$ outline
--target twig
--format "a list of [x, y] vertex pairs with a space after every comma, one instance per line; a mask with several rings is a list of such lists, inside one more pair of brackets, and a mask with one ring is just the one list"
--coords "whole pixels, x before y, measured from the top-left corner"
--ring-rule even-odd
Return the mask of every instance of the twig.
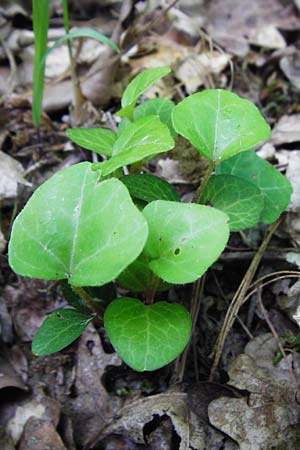
[[244, 301], [245, 296], [263, 256], [273, 234], [279, 225], [281, 219], [280, 217], [277, 221], [271, 224], [264, 238], [247, 271], [237, 291], [232, 300], [225, 317], [224, 322], [216, 342], [215, 350], [215, 354], [210, 375], [210, 381], [214, 380], [215, 375], [226, 339], [232, 327], [239, 310]]

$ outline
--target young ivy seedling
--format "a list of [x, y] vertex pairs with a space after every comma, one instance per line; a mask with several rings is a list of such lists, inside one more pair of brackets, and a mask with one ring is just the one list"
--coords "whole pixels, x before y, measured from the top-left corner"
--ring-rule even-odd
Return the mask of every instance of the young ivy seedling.
[[[158, 369], [175, 359], [187, 345], [191, 331], [191, 319], [187, 310], [179, 304], [154, 300], [156, 291], [169, 289], [171, 285], [190, 283], [198, 279], [218, 258], [226, 246], [230, 232], [252, 227], [259, 222], [272, 223], [288, 205], [292, 189], [289, 181], [267, 162], [261, 159], [251, 148], [269, 137], [270, 129], [257, 108], [249, 101], [223, 90], [207, 90], [191, 95], [175, 106], [173, 102], [161, 98], [147, 101], [136, 107], [139, 96], [155, 82], [171, 71], [167, 67], [145, 70], [133, 79], [124, 92], [118, 114], [123, 117], [116, 133], [108, 129], [92, 128], [78, 128], [66, 130], [69, 138], [82, 147], [106, 157], [102, 162], [95, 164], [84, 162], [58, 172], [36, 190], [14, 222], [9, 247], [9, 262], [13, 270], [20, 275], [51, 280], [64, 280], [63, 292], [72, 308], [59, 310], [48, 316], [34, 337], [32, 348], [34, 355], [45, 355], [61, 350], [79, 336], [88, 324], [98, 316], [105, 303], [104, 326], [113, 346], [120, 356], [129, 366], [138, 371]], [[166, 181], [149, 174], [136, 174], [122, 175], [122, 168], [171, 150], [174, 146], [177, 133], [186, 138], [209, 162], [209, 168], [192, 203], [181, 203], [177, 193]], [[105, 298], [103, 291], [113, 281], [132, 292], [144, 292], [145, 302], [132, 297]], [[95, 297], [95, 287], [102, 287], [100, 309]]]

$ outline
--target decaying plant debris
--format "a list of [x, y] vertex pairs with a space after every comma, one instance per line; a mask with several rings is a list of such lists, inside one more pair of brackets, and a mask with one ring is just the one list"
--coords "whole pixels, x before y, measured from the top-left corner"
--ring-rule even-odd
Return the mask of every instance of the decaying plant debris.
[[[46, 314], [64, 306], [64, 300], [58, 284], [20, 278], [12, 273], [7, 262], [7, 244], [13, 219], [36, 187], [60, 169], [90, 158], [90, 154], [71, 143], [66, 137], [65, 129], [74, 123], [72, 86], [65, 45], [60, 47], [47, 60], [44, 110], [39, 135], [32, 125], [30, 105], [32, 86], [33, 39], [29, 2], [4, 2], [0, 7], [0, 96], [0, 199], [1, 205], [0, 228], [0, 448], [29, 450], [98, 449], [235, 450], [300, 449], [299, 425], [300, 419], [299, 394], [299, 250], [300, 240], [299, 201], [300, 103], [298, 58], [300, 21], [298, 1], [285, 2], [281, 0], [253, 1], [248, 9], [235, 0], [214, 1], [142, 2], [109, 0], [99, 3], [70, 1], [71, 26], [93, 26], [110, 38], [114, 34], [122, 50], [120, 56], [115, 56], [96, 41], [74, 41], [73, 47], [85, 100], [81, 118], [83, 126], [115, 126], [112, 115], [119, 107], [120, 95], [131, 78], [142, 69], [170, 65], [173, 75], [159, 81], [147, 94], [151, 99], [158, 95], [179, 101], [187, 95], [203, 88], [231, 89], [256, 103], [272, 127], [271, 139], [258, 152], [290, 178], [295, 191], [288, 209], [271, 239], [238, 313], [230, 328], [222, 350], [221, 360], [213, 380], [209, 381], [214, 346], [230, 303], [261, 242], [265, 229], [261, 227], [233, 235], [220, 261], [207, 273], [204, 284], [199, 290], [199, 316], [188, 353], [177, 362], [176, 373], [183, 374], [183, 381], [175, 378], [173, 364], [155, 372], [138, 374], [121, 363], [108, 342], [101, 323], [89, 326], [79, 340], [58, 354], [37, 358], [30, 353], [30, 342]], [[182, 152], [160, 156], [147, 163], [146, 171], [167, 178], [183, 199], [190, 200], [206, 168], [201, 158], [194, 159], [193, 149], [185, 148]], [[51, 1], [50, 42], [64, 34], [61, 2]], [[171, 290], [165, 300], [178, 301], [188, 307], [195, 288], [187, 285]]]

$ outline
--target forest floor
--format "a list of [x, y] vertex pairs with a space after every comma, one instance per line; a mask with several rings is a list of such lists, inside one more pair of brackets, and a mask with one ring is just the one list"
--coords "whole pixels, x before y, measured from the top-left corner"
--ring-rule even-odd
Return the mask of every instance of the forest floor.
[[[71, 27], [93, 27], [110, 37], [119, 26], [122, 31], [116, 38], [121, 49], [120, 56], [115, 56], [96, 40], [84, 39], [73, 43], [84, 102], [80, 118], [81, 125], [115, 127], [113, 113], [119, 109], [121, 95], [128, 82], [142, 69], [168, 65], [172, 72], [147, 92], [147, 99], [159, 96], [178, 102], [187, 95], [203, 89], [216, 88], [229, 89], [256, 104], [272, 128], [271, 139], [256, 151], [289, 178], [294, 190], [289, 207], [283, 215], [255, 274], [256, 288], [239, 310], [237, 319], [229, 331], [218, 368], [212, 380], [210, 374], [215, 343], [229, 306], [266, 232], [265, 224], [231, 236], [228, 245], [217, 263], [207, 272], [199, 298], [199, 316], [186, 357], [155, 372], [137, 373], [126, 366], [114, 352], [101, 326], [90, 325], [79, 339], [61, 352], [46, 357], [34, 357], [31, 352], [31, 340], [47, 314], [66, 304], [58, 283], [19, 277], [10, 270], [7, 257], [7, 245], [13, 220], [36, 188], [58, 170], [81, 161], [96, 161], [98, 156], [71, 143], [64, 131], [76, 123], [67, 46], [59, 46], [47, 59], [42, 123], [38, 134], [32, 122], [31, 107], [34, 40], [29, 1], [0, 3], [0, 354], [0, 450], [137, 450], [300, 450], [300, 336], [297, 312], [300, 302], [300, 6], [299, 0], [217, 0], [147, 1], [119, 0], [92, 1], [70, 0]], [[193, 195], [205, 171], [205, 164], [197, 152], [180, 139], [175, 150], [148, 162], [146, 169], [171, 183], [184, 201]], [[51, 1], [49, 44], [64, 34], [61, 1]], [[189, 309], [193, 285], [173, 287], [164, 299], [181, 303]]]

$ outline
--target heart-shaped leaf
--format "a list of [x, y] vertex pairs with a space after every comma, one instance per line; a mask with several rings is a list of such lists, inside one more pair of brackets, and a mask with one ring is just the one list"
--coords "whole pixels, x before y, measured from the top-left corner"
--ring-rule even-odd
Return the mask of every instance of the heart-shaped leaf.
[[89, 316], [72, 309], [59, 309], [48, 316], [43, 323], [35, 335], [32, 344], [32, 353], [38, 356], [51, 354], [59, 351], [67, 346], [80, 336], [89, 323], [93, 320], [94, 316]]
[[104, 325], [112, 344], [116, 351], [126, 364], [135, 370], [140, 371], [149, 371], [159, 369], [175, 359], [183, 350], [189, 341], [191, 330], [191, 321], [189, 313], [180, 304], [171, 304], [164, 302], [159, 302], [152, 305], [146, 306], [137, 299], [129, 298], [124, 297], [113, 301], [108, 307], [105, 312], [104, 319]]
[[254, 151], [249, 150], [239, 154], [220, 164], [217, 168], [217, 174], [231, 174], [246, 180], [259, 188], [262, 194], [264, 201], [264, 206], [260, 220], [268, 224], [274, 222], [286, 208], [288, 206], [292, 192], [292, 187], [288, 179], [285, 177], [269, 163], [258, 156]]
[[134, 109], [134, 120], [151, 115], [158, 115], [161, 122], [168, 126], [168, 127], [173, 138], [176, 134], [172, 122], [172, 112], [175, 105], [172, 101], [167, 99], [161, 98], [157, 98], [146, 101]]
[[[145, 291], [150, 288], [153, 282], [153, 278], [154, 274], [149, 266], [149, 257], [143, 253], [119, 275], [117, 281], [122, 287], [131, 291], [140, 292]], [[160, 279], [157, 286], [157, 291], [164, 291], [170, 289], [170, 284]]]
[[137, 75], [128, 85], [123, 93], [121, 101], [122, 109], [117, 112], [117, 115], [125, 116], [131, 120], [133, 119], [133, 112], [136, 102], [140, 95], [148, 89], [158, 80], [166, 75], [170, 72], [170, 68], [166, 67], [158, 67], [156, 68], [146, 69]]
[[149, 257], [151, 261], [149, 265], [152, 271], [161, 278], [170, 283], [189, 283], [200, 277], [217, 259], [223, 250], [229, 237], [228, 216], [222, 212], [212, 207], [195, 204], [187, 204], [160, 200], [148, 204], [143, 211], [148, 223], [149, 233], [144, 251]]
[[261, 192], [256, 186], [241, 178], [230, 175], [218, 175], [210, 178], [203, 194], [200, 200], [201, 203], [208, 203], [227, 214], [229, 218], [229, 226], [231, 231], [236, 231], [246, 229], [255, 225], [259, 222], [264, 205], [264, 201]]
[[103, 285], [115, 279], [142, 251], [147, 235], [147, 223], [132, 201], [127, 189], [119, 180], [113, 178], [99, 183], [97, 174], [91, 170], [91, 163], [84, 162], [58, 172], [35, 191], [25, 207], [14, 222], [9, 248], [9, 262], [14, 271], [21, 275], [45, 279], [61, 279], [68, 278], [70, 284], [85, 286]]
[[190, 141], [197, 149], [201, 153], [207, 158], [212, 161], [224, 160], [240, 152], [248, 149], [269, 138], [270, 134], [270, 128], [255, 105], [249, 101], [238, 96], [228, 91], [218, 89], [214, 90], [207, 90], [191, 95], [178, 104], [173, 111], [173, 124], [176, 131]]
[[121, 177], [120, 179], [125, 185], [129, 191], [132, 197], [142, 200], [148, 203], [156, 200], [160, 200], [179, 201], [179, 196], [170, 184], [166, 181], [156, 176], [148, 174], [133, 174]]
[[137, 120], [137, 121], [131, 124], [120, 134], [113, 147], [112, 157], [108, 160], [101, 163], [96, 163], [95, 168], [99, 168], [104, 177], [120, 167], [134, 163], [159, 153], [165, 152], [174, 147], [174, 141], [171, 136], [168, 127], [161, 122], [157, 116], [149, 116]]
[[74, 142], [84, 148], [95, 152], [101, 155], [111, 156], [112, 154], [113, 145], [117, 138], [117, 134], [108, 129], [100, 128], [73, 128], [71, 129], [67, 129], [66, 132], [67, 136]]

